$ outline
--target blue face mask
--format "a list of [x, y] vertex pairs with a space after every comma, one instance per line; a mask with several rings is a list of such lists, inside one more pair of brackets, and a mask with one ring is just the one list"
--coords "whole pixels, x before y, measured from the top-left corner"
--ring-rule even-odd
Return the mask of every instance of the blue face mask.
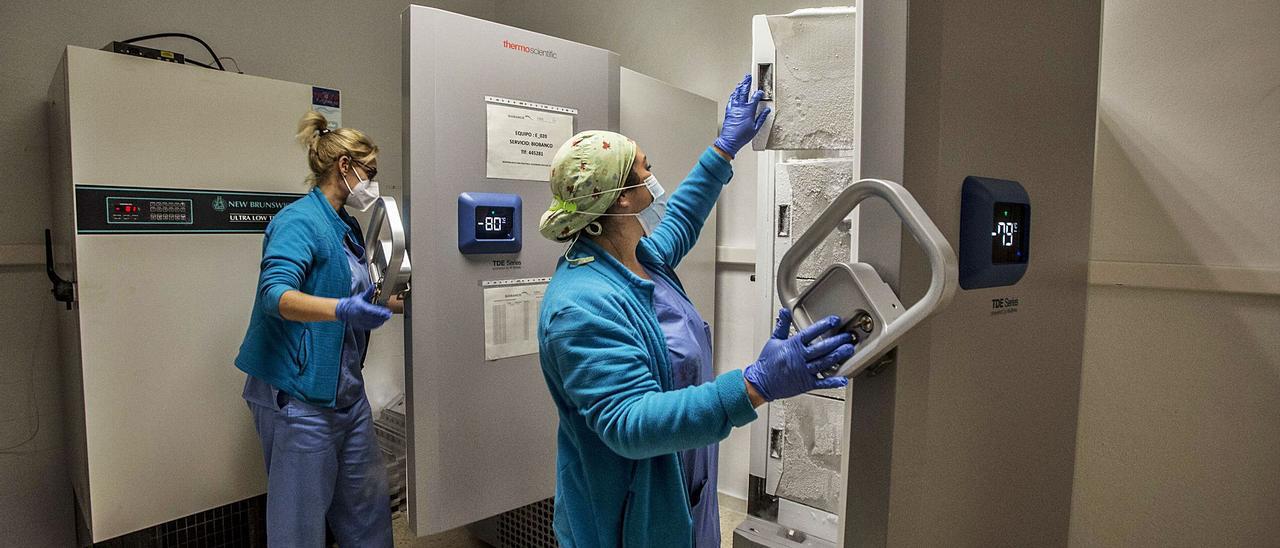
[[644, 180], [645, 187], [650, 191], [653, 198], [651, 205], [642, 211], [637, 215], [638, 219], [641, 223], [646, 235], [652, 235], [654, 231], [665, 215], [667, 202], [667, 196], [665, 190], [655, 176], [652, 174]]

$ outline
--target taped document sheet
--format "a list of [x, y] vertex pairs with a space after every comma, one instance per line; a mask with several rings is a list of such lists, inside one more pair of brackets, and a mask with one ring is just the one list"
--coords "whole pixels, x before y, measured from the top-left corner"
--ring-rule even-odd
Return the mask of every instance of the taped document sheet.
[[485, 360], [490, 361], [538, 353], [537, 327], [540, 308], [548, 283], [523, 283], [517, 282], [500, 285], [488, 285], [494, 282], [486, 283], [483, 292], [485, 336]]
[[496, 97], [486, 97], [487, 143], [486, 177], [538, 181], [549, 181], [551, 161], [557, 149], [573, 135], [575, 109]]

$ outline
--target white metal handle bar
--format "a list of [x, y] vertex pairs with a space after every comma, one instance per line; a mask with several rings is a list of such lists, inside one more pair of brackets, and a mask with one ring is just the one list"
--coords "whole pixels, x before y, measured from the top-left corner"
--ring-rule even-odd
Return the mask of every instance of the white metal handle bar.
[[781, 303], [789, 309], [795, 306], [801, 295], [796, 277], [801, 264], [832, 231], [836, 229], [857, 205], [869, 197], [879, 197], [888, 202], [927, 256], [931, 271], [931, 282], [925, 295], [893, 321], [882, 327], [881, 335], [857, 349], [853, 357], [839, 367], [835, 374], [850, 377], [858, 374], [892, 347], [898, 338], [931, 314], [948, 304], [955, 293], [958, 281], [957, 259], [952, 247], [911, 194], [898, 183], [879, 179], [862, 179], [850, 185], [824, 210], [814, 222], [793, 244], [782, 257], [777, 274], [777, 290]]
[[[408, 281], [404, 268], [408, 261], [405, 232], [402, 218], [396, 202], [393, 198], [383, 196], [374, 203], [365, 237], [365, 256], [371, 276], [376, 287], [374, 302], [381, 305], [385, 305], [398, 288]], [[389, 239], [383, 240], [381, 235], [384, 225], [388, 229]]]

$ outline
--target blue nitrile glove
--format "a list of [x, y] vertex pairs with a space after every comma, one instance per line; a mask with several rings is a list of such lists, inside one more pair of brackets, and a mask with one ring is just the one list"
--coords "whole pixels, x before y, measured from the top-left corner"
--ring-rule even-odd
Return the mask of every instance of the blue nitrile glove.
[[713, 144], [732, 157], [744, 146], [751, 141], [763, 125], [771, 111], [769, 107], [764, 108], [757, 116], [757, 107], [764, 94], [763, 90], [758, 90], [753, 94], [749, 93], [752, 79], [749, 73], [731, 94], [726, 108], [724, 120], [719, 136]]
[[380, 326], [390, 318], [392, 314], [390, 309], [370, 302], [374, 293], [374, 288], [371, 286], [359, 296], [340, 298], [335, 310], [335, 315], [338, 320], [345, 322], [358, 329], [365, 330], [372, 330]]
[[838, 388], [847, 385], [847, 378], [839, 376], [818, 379], [818, 374], [839, 364], [853, 356], [854, 351], [851, 334], [841, 333], [826, 338], [812, 345], [808, 344], [827, 331], [840, 325], [840, 319], [836, 316], [830, 316], [802, 330], [794, 336], [788, 338], [792, 320], [791, 312], [784, 308], [779, 311], [777, 322], [771, 338], [765, 344], [757, 361], [746, 367], [744, 375], [766, 401], [792, 397], [816, 389]]

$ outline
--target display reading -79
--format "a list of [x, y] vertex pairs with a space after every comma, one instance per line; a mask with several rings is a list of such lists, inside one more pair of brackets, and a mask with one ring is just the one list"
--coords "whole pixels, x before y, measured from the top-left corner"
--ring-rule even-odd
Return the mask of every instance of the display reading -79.
[[1026, 205], [1013, 203], [995, 203], [994, 208], [992, 226], [992, 264], [1026, 263], [1027, 259], [1026, 238], [1025, 240]]

